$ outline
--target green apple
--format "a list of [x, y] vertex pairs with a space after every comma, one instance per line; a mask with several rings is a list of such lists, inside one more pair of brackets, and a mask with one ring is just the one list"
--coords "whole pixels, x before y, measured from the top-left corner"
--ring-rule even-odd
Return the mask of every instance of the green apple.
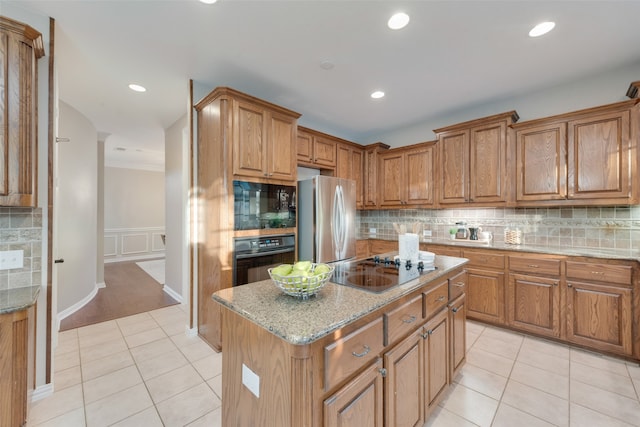
[[283, 264], [276, 267], [271, 270], [272, 274], [274, 274], [278, 276], [286, 276], [290, 274], [292, 270], [292, 265], [288, 264]]
[[314, 270], [314, 275], [320, 275], [326, 273], [328, 273], [331, 269], [331, 267], [329, 265], [325, 264], [317, 264]]
[[303, 271], [305, 272], [310, 270], [312, 264], [311, 261], [297, 261], [293, 266], [293, 270], [299, 271]]

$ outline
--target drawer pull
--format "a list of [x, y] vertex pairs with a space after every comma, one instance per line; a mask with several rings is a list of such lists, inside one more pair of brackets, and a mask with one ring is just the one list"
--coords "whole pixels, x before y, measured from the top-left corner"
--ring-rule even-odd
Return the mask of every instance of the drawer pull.
[[439, 296], [435, 301], [437, 302], [441, 302], [445, 300], [446, 297], [444, 296]]
[[452, 310], [450, 310], [454, 313], [457, 313], [459, 309], [457, 308], [452, 308]]
[[591, 274], [598, 275], [604, 275], [605, 273], [606, 272], [598, 271], [591, 271]]
[[463, 282], [458, 282], [454, 284], [454, 286], [459, 287], [464, 287], [465, 285], [465, 283]]
[[423, 339], [427, 339], [429, 336], [431, 332], [432, 331], [427, 331], [425, 332], [420, 334], [420, 335]]
[[369, 346], [365, 345], [363, 345], [364, 351], [361, 353], [352, 352], [352, 355], [359, 358], [362, 357], [363, 357], [369, 353], [371, 349], [370, 348]]
[[527, 266], [531, 268], [539, 268], [539, 265], [533, 264], [528, 264]]
[[403, 323], [410, 324], [416, 321], [416, 316], [415, 315], [411, 315], [408, 319], [402, 319]]

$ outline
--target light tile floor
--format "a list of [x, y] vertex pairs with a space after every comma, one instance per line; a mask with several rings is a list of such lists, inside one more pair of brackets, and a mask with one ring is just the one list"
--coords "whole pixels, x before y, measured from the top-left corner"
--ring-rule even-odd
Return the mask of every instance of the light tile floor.
[[[221, 426], [221, 354], [216, 353], [198, 337], [186, 337], [184, 329], [186, 315], [181, 306], [176, 305], [157, 310], [61, 333], [55, 354], [54, 395], [33, 403], [28, 427], [159, 426]], [[577, 427], [640, 426], [640, 365], [508, 331], [469, 321], [467, 325], [467, 363], [425, 427], [495, 426], [573, 426]]]

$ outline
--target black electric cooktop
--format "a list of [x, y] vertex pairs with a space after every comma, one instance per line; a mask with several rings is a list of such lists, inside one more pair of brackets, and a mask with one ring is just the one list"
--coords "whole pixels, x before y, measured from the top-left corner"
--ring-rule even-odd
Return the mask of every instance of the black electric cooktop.
[[340, 263], [334, 264], [335, 269], [331, 281], [338, 284], [362, 289], [370, 292], [379, 293], [393, 287], [407, 282], [417, 278], [422, 274], [435, 270], [437, 268], [432, 264], [428, 264], [421, 261], [412, 263], [406, 261], [402, 261], [397, 258], [376, 256], [365, 260], [353, 261], [347, 261]]

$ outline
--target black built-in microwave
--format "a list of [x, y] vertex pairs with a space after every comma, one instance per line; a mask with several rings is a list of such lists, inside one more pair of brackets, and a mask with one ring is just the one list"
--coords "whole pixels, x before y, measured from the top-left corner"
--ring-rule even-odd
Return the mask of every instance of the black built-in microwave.
[[234, 230], [243, 230], [277, 228], [296, 228], [296, 186], [257, 183], [244, 181], [233, 181], [234, 195]]

